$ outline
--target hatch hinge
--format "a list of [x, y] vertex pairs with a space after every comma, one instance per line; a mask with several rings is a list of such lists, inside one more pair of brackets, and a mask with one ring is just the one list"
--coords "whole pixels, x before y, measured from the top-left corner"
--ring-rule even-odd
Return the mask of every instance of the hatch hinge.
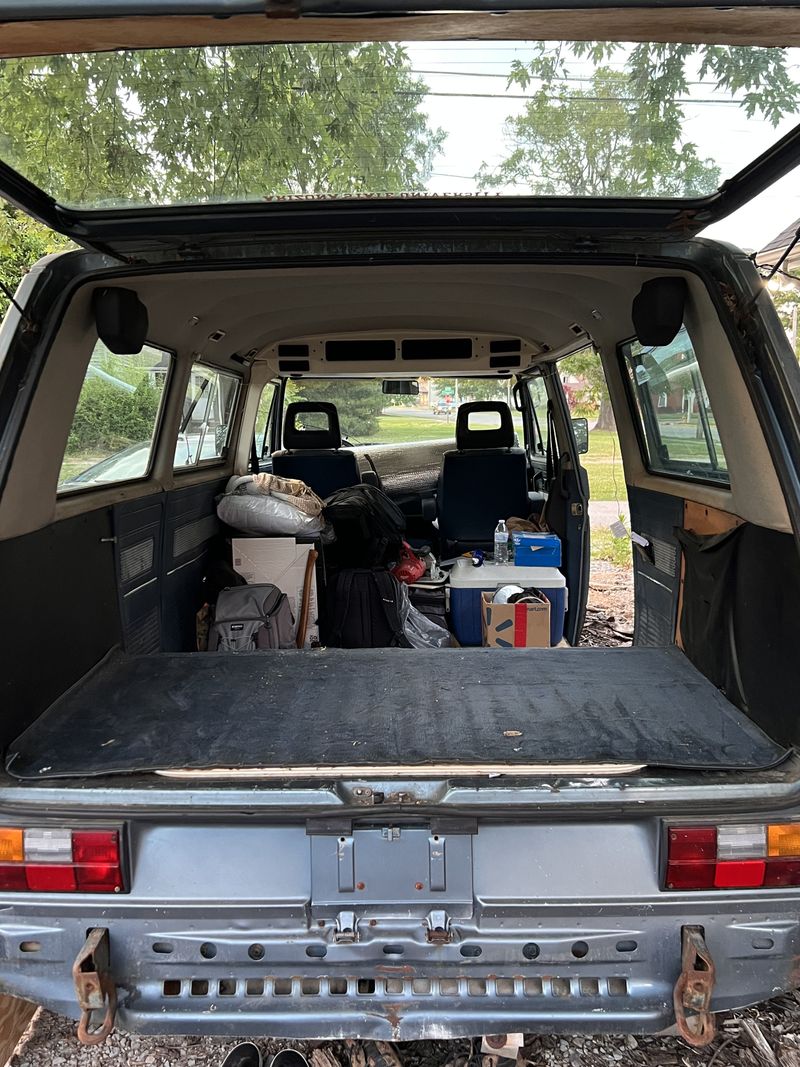
[[[79, 1041], [85, 1045], [96, 1045], [102, 1043], [113, 1030], [117, 1006], [116, 988], [110, 972], [110, 956], [109, 931], [105, 928], [95, 928], [90, 930], [85, 942], [74, 962], [72, 970], [77, 1000], [81, 1013], [77, 1034]], [[92, 1017], [95, 1012], [103, 1012], [103, 1019], [97, 1029], [90, 1029]]]
[[334, 931], [334, 942], [340, 944], [351, 944], [359, 941], [358, 924], [354, 911], [342, 911], [337, 915], [336, 924]]
[[426, 921], [426, 937], [428, 942], [432, 944], [447, 944], [453, 941], [453, 932], [450, 918], [446, 911], [442, 910], [432, 910], [428, 915]]
[[295, 19], [300, 17], [301, 13], [299, 0], [265, 0], [265, 14], [267, 18], [276, 18]]
[[705, 942], [703, 928], [696, 926], [684, 926], [682, 932], [681, 972], [674, 988], [673, 998], [678, 1033], [685, 1042], [693, 1047], [705, 1047], [713, 1041], [716, 1033], [716, 1022], [710, 1007], [715, 981], [715, 965]]

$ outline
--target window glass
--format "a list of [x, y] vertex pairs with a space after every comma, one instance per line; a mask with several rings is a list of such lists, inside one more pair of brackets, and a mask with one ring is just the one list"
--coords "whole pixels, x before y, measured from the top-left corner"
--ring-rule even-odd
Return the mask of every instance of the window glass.
[[238, 377], [198, 364], [193, 364], [189, 383], [184, 401], [183, 412], [175, 453], [175, 468], [179, 469], [222, 458], [228, 446], [240, 381]]
[[682, 328], [670, 345], [644, 347], [637, 341], [624, 345], [623, 351], [630, 387], [638, 414], [647, 463], [651, 470], [691, 478], [729, 483], [725, 455], [692, 344], [686, 329]]
[[534, 377], [528, 381], [528, 385], [534, 417], [536, 439], [532, 447], [534, 453], [542, 456], [546, 455], [549, 431], [547, 414], [548, 404], [548, 397], [544, 381], [541, 377]]
[[279, 383], [269, 382], [263, 388], [256, 417], [254, 432], [255, 453], [260, 458], [267, 458], [271, 453], [269, 435], [271, 424], [271, 415]]
[[58, 489], [60, 493], [146, 477], [150, 468], [153, 448], [172, 358], [169, 353], [146, 344], [136, 355], [115, 355], [98, 339], [91, 357], [80, 393], [59, 477]]

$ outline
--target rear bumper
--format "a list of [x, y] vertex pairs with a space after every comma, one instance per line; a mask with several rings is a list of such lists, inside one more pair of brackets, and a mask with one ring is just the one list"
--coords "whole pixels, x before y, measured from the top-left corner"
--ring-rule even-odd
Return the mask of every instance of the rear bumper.
[[673, 1023], [672, 990], [680, 970], [681, 927], [701, 925], [718, 970], [713, 1010], [733, 1009], [796, 986], [800, 937], [797, 915], [800, 896], [760, 899], [753, 893], [746, 899], [720, 901], [705, 908], [675, 900], [660, 906], [650, 901], [614, 906], [554, 909], [532, 908], [531, 914], [454, 922], [450, 944], [429, 944], [426, 926], [418, 919], [360, 919], [356, 944], [336, 943], [334, 922], [266, 921], [259, 909], [202, 908], [187, 914], [186, 909], [117, 907], [91, 912], [96, 902], [75, 901], [70, 914], [32, 907], [7, 909], [0, 929], [5, 949], [0, 971], [3, 990], [35, 1001], [65, 1015], [79, 1017], [70, 970], [89, 925], [109, 929], [112, 973], [119, 995], [118, 1027], [146, 1034], [254, 1035], [312, 1039], [351, 1037], [396, 1040], [457, 1037], [506, 1032], [658, 1032]]

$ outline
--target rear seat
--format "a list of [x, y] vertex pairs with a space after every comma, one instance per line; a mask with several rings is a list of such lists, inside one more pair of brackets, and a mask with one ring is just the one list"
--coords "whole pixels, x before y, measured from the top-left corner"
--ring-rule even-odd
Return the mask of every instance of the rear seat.
[[[448, 556], [473, 548], [492, 547], [495, 526], [500, 518], [506, 519], [513, 515], [527, 517], [529, 511], [527, 458], [524, 449], [514, 447], [515, 435], [511, 412], [507, 404], [493, 400], [463, 404], [458, 407], [456, 426], [456, 450], [446, 452], [442, 459], [438, 493], [438, 513], [443, 555]], [[500, 415], [500, 427], [495, 429], [470, 429], [469, 420], [472, 415], [486, 412]]]
[[[282, 477], [300, 479], [324, 499], [339, 489], [358, 484], [361, 480], [357, 459], [353, 451], [341, 450], [342, 441], [337, 409], [331, 402], [292, 402], [286, 408], [283, 432], [284, 451], [272, 454], [272, 472]], [[327, 429], [305, 429], [297, 425], [297, 417], [304, 414], [324, 415], [327, 420]]]

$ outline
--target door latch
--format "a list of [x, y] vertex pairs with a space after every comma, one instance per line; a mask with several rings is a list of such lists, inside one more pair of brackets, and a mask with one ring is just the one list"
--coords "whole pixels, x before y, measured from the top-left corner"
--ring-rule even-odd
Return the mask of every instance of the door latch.
[[453, 939], [453, 933], [450, 918], [446, 912], [442, 910], [432, 910], [427, 917], [426, 922], [426, 937], [428, 942], [432, 944], [445, 944], [450, 943]]
[[[96, 1045], [102, 1043], [113, 1030], [117, 1006], [116, 988], [110, 972], [109, 930], [104, 928], [95, 928], [90, 931], [84, 944], [74, 962], [72, 970], [77, 1000], [81, 1013], [77, 1034], [79, 1041], [85, 1045]], [[90, 1029], [94, 1012], [104, 1012], [102, 1021], [97, 1029]]]
[[674, 988], [673, 1000], [678, 1033], [685, 1042], [693, 1047], [704, 1047], [712, 1042], [716, 1033], [716, 1022], [710, 1007], [715, 981], [715, 965], [705, 942], [702, 927], [686, 926], [682, 928], [681, 972]]
[[357, 942], [359, 938], [357, 920], [354, 911], [342, 911], [337, 915], [336, 924], [334, 931], [334, 942], [340, 944], [349, 944]]

